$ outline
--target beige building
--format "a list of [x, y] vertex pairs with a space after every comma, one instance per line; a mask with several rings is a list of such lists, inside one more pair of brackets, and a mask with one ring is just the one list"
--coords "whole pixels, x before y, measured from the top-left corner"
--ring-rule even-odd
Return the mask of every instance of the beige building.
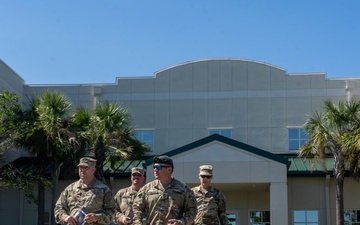
[[[137, 137], [152, 146], [151, 155], [165, 154], [173, 158], [175, 165], [174, 176], [191, 186], [199, 185], [198, 174], [200, 165], [209, 164], [214, 166], [213, 186], [222, 190], [226, 196], [228, 213], [230, 223], [236, 225], [262, 224], [283, 225], [310, 224], [335, 225], [335, 188], [330, 166], [330, 171], [326, 173], [319, 167], [314, 168], [296, 157], [297, 150], [307, 139], [302, 130], [306, 115], [319, 110], [325, 99], [338, 100], [360, 95], [360, 79], [327, 79], [325, 73], [290, 74], [281, 68], [261, 62], [237, 59], [210, 59], [190, 62], [170, 67], [160, 71], [149, 77], [117, 78], [114, 84], [34, 85], [27, 85], [22, 78], [0, 60], [0, 88], [16, 92], [25, 98], [49, 90], [56, 90], [65, 94], [72, 100], [74, 106], [82, 106], [89, 107], [103, 100], [117, 101], [131, 112], [136, 130]], [[36, 225], [36, 205], [27, 204], [21, 190], [8, 190], [0, 192], [0, 216], [5, 219], [7, 225]], [[360, 202], [359, 183], [347, 176], [344, 191], [346, 212], [360, 222]], [[109, 185], [114, 192], [121, 188], [129, 185], [129, 179], [113, 176]], [[147, 167], [147, 180], [153, 180], [151, 158], [144, 162]], [[59, 192], [68, 184], [74, 180], [61, 180], [59, 188]], [[9, 162], [22, 157], [22, 153], [9, 155]], [[46, 210], [50, 212], [50, 193], [48, 193]]]

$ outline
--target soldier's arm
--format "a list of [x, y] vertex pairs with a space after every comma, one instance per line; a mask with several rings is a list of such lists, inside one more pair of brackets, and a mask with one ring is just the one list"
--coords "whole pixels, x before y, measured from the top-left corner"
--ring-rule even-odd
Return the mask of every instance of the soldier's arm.
[[96, 213], [97, 219], [97, 223], [103, 224], [107, 224], [113, 221], [114, 217], [115, 209], [115, 204], [111, 191], [108, 189], [106, 189], [103, 198], [103, 202], [99, 204], [103, 204], [102, 209], [103, 207], [103, 211], [99, 213]]
[[142, 187], [138, 192], [134, 200], [133, 205], [132, 207], [134, 216], [133, 218], [132, 225], [142, 225], [143, 223], [143, 219], [146, 218], [145, 211], [146, 211], [145, 204], [145, 191]]
[[197, 204], [195, 196], [193, 192], [190, 188], [186, 188], [185, 193], [185, 210], [183, 218], [181, 219], [181, 223], [184, 225], [189, 225], [193, 224], [193, 222], [196, 216], [197, 212]]
[[66, 223], [65, 218], [69, 216], [69, 211], [67, 201], [67, 189], [65, 189], [60, 195], [60, 196], [55, 205], [54, 211], [54, 215], [56, 223], [61, 224]]
[[225, 197], [222, 192], [219, 192], [219, 199], [218, 214], [220, 222], [221, 225], [228, 225], [228, 220], [226, 212], [226, 201]]
[[[115, 223], [119, 223], [120, 224], [123, 217], [125, 217], [124, 211], [123, 213], [120, 206], [122, 200], [123, 194], [125, 194], [120, 191], [118, 191], [114, 198], [115, 206], [116, 207], [115, 212], [115, 216], [114, 221]], [[129, 207], [131, 207], [130, 205]]]

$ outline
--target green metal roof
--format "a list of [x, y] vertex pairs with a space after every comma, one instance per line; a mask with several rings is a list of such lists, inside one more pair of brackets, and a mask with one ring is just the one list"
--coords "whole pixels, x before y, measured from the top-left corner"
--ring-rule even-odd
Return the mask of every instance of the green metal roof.
[[144, 159], [134, 160], [129, 160], [121, 161], [117, 161], [113, 167], [113, 168], [110, 167], [110, 163], [105, 163], [103, 168], [105, 174], [113, 176], [126, 176], [131, 174], [131, 168], [136, 167], [140, 167], [145, 168], [145, 161], [149, 156], [145, 157], [142, 158]]
[[304, 174], [311, 175], [328, 174], [333, 172], [334, 159], [332, 158], [321, 159], [307, 158], [300, 158], [295, 155], [291, 156], [284, 156], [286, 159], [287, 157], [290, 164], [290, 166], [288, 169], [288, 175], [306, 175]]

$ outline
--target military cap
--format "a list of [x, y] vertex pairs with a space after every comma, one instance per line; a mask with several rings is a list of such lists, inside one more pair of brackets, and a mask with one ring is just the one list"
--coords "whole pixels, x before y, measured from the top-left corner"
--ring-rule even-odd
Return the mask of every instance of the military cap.
[[143, 168], [137, 167], [133, 167], [131, 170], [131, 174], [137, 173], [142, 175], [143, 177], [145, 170]]
[[206, 175], [210, 176], [214, 175], [212, 173], [213, 167], [210, 165], [203, 165], [201, 166], [200, 167], [200, 175]]
[[86, 166], [91, 167], [96, 165], [96, 162], [97, 160], [93, 158], [89, 157], [84, 157], [80, 159], [80, 164], [79, 162], [78, 166]]
[[173, 162], [171, 158], [165, 155], [166, 156], [155, 156], [153, 161], [154, 165], [156, 163], [167, 164], [173, 167]]

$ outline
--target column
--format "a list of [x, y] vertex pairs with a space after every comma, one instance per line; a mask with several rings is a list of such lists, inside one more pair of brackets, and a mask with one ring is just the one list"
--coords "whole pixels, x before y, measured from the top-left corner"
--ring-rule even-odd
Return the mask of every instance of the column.
[[270, 186], [270, 210], [271, 224], [274, 225], [288, 225], [288, 196], [287, 183], [271, 183]]

